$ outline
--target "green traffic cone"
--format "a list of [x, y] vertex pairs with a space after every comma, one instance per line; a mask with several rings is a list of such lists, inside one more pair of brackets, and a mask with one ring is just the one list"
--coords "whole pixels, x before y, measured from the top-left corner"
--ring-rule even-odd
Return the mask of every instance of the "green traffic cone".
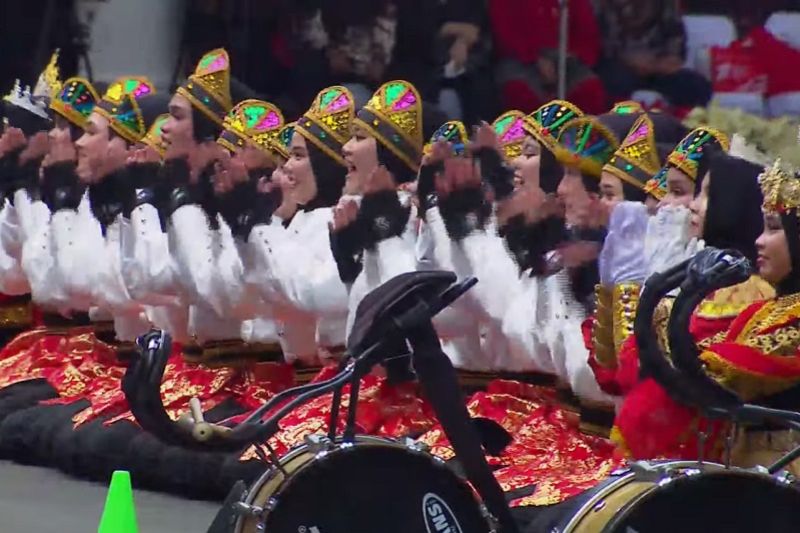
[[101, 520], [97, 532], [101, 533], [138, 533], [138, 528], [135, 509], [130, 474], [126, 471], [115, 471], [113, 474]]

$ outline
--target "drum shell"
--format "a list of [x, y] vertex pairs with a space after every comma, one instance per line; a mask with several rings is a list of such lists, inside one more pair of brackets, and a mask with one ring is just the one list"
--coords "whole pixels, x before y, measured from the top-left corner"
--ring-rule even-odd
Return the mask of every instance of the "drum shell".
[[[705, 481], [713, 479], [718, 483], [724, 479], [739, 484], [745, 483], [760, 487], [772, 487], [779, 490], [789, 499], [797, 504], [797, 518], [800, 519], [800, 490], [774, 477], [752, 471], [728, 469], [721, 465], [712, 463], [680, 462], [669, 462], [658, 466], [671, 469], [673, 477], [650, 478], [638, 475], [632, 470], [619, 474], [592, 489], [578, 510], [567, 519], [561, 521], [561, 526], [552, 530], [565, 533], [616, 533], [632, 530], [627, 522], [633, 514], [642, 511], [642, 505], [646, 505], [662, 491], [672, 486], [701, 479]], [[699, 513], [715, 513], [710, 507], [704, 506], [704, 502], [686, 497], [686, 508], [673, 508], [677, 520], [685, 520], [685, 524], [680, 526], [664, 524], [662, 531], [679, 530], [683, 531], [708, 530], [705, 526], [694, 529], [692, 517]], [[760, 533], [791, 530], [793, 519], [785, 519], [786, 526], [773, 526], [762, 529]], [[720, 523], [731, 516], [718, 516]], [[750, 502], [755, 513], [757, 502]], [[720, 530], [733, 531], [720, 525]], [[768, 520], [766, 515], [763, 520], [765, 527]], [[776, 510], [786, 511], [786, 507]], [[731, 500], [730, 505], [737, 505]], [[716, 520], [712, 515], [709, 520]]]
[[[442, 473], [463, 487], [464, 494], [469, 495], [458, 499], [461, 505], [466, 497], [474, 505], [465, 512], [463, 505], [452, 506], [459, 511], [453, 515], [461, 526], [447, 530], [453, 533], [486, 533], [490, 528], [472, 489], [439, 460], [422, 451], [411, 448], [394, 440], [368, 436], [358, 436], [354, 444], [337, 445], [328, 451], [321, 452], [306, 445], [299, 446], [280, 459], [281, 468], [270, 468], [252, 487], [244, 503], [265, 509], [265, 513], [261, 517], [245, 516], [238, 519], [234, 532], [240, 533], [297, 531], [301, 529], [310, 533], [316, 529], [310, 518], [301, 524], [285, 527], [287, 512], [283, 503], [296, 508], [295, 502], [288, 501], [296, 496], [299, 483], [306, 482], [309, 475], [318, 475], [313, 469], [324, 468], [329, 459], [341, 459], [350, 454], [366, 454], [379, 451], [405, 458], [410, 454], [415, 457], [415, 461], [420, 458], [431, 462], [431, 473]], [[310, 503], [308, 515], [315, 514], [317, 506], [323, 505], [337, 507], [339, 495], [331, 494], [327, 499], [324, 490], [321, 497]], [[369, 487], [357, 485], [341, 487], [340, 491], [369, 491]], [[326, 527], [320, 526], [319, 531], [326, 533], [337, 533], [349, 528]], [[396, 524], [371, 525], [374, 530], [388, 531]], [[424, 513], [424, 503], [420, 501], [420, 514]], [[310, 484], [306, 483], [301, 492], [309, 490]], [[385, 490], [381, 485], [373, 489], [378, 492]], [[442, 501], [447, 511], [451, 512], [446, 501]], [[395, 505], [399, 507], [401, 500], [399, 496]], [[393, 480], [387, 479], [386, 483], [391, 484]], [[275, 525], [276, 521], [285, 525]]]

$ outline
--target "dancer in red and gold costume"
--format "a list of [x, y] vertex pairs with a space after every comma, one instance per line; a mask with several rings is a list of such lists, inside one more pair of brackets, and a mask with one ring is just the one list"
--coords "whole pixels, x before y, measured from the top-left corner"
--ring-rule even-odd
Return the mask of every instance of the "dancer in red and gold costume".
[[[749, 286], [731, 288], [734, 297], [748, 297], [761, 302], [748, 306], [720, 308], [718, 294], [699, 307], [696, 315], [711, 310], [727, 311], [729, 327], [710, 333], [695, 335], [702, 350], [701, 357], [710, 376], [748, 400], [796, 410], [796, 399], [790, 391], [797, 380], [797, 375], [792, 373], [792, 360], [797, 348], [797, 341], [791, 333], [794, 321], [793, 308], [796, 291], [793, 287], [796, 261], [797, 220], [791, 192], [798, 189], [796, 179], [785, 172], [777, 164], [760, 177], [764, 198], [764, 231], [749, 254], [758, 257], [759, 275], [774, 286], [778, 295], [775, 299], [753, 298], [756, 292]], [[633, 456], [647, 455], [678, 457], [697, 456], [696, 430], [705, 428], [709, 434], [705, 451], [707, 458], [721, 454], [721, 433], [723, 428], [700, 419], [695, 411], [677, 405], [647, 380], [635, 387], [619, 414], [617, 421], [617, 437]], [[760, 449], [770, 441], [765, 430], [755, 429], [746, 431], [739, 441], [736, 463], [746, 464], [749, 451], [762, 458], [794, 446], [791, 439], [776, 434], [775, 449]], [[713, 208], [714, 183], [712, 167], [706, 228]], [[729, 221], [740, 232], [742, 227], [734, 222], [745, 216], [741, 209], [736, 209], [737, 218]], [[728, 167], [727, 175], [721, 180], [725, 188], [732, 187], [728, 180], [733, 175]], [[751, 186], [746, 192], [739, 189], [739, 198], [754, 196]], [[647, 404], [642, 403], [641, 398], [647, 398]], [[748, 215], [748, 227], [752, 224]]]

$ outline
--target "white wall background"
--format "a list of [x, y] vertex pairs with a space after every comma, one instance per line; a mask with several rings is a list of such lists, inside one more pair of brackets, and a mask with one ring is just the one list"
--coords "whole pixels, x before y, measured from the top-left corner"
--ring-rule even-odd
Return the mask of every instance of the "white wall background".
[[79, 0], [76, 7], [79, 19], [89, 24], [89, 58], [95, 80], [110, 82], [122, 75], [147, 75], [160, 91], [167, 90], [177, 61], [187, 0]]

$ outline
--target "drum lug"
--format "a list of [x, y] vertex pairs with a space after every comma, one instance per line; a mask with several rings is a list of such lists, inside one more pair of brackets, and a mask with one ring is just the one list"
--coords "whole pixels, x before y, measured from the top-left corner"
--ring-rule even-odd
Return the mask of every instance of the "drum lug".
[[234, 511], [237, 515], [258, 518], [262, 517], [265, 513], [265, 509], [261, 507], [253, 505], [248, 504], [244, 502], [236, 502], [233, 506]]
[[325, 435], [314, 434], [306, 436], [304, 440], [307, 448], [310, 452], [316, 456], [327, 454], [334, 446], [333, 442]]
[[430, 446], [423, 442], [406, 437], [404, 440], [404, 444], [406, 448], [410, 451], [417, 453], [426, 453], [426, 454], [430, 452]]
[[668, 483], [679, 474], [682, 476], [689, 476], [701, 473], [700, 468], [691, 468], [693, 469], [683, 468], [677, 471], [671, 463], [660, 464], [656, 464], [646, 461], [637, 461], [630, 465], [630, 468], [637, 480], [652, 482], [661, 485]]
[[787, 470], [784, 470], [774, 475], [774, 478], [779, 482], [786, 485], [794, 485], [797, 481], [796, 477], [792, 473]]

